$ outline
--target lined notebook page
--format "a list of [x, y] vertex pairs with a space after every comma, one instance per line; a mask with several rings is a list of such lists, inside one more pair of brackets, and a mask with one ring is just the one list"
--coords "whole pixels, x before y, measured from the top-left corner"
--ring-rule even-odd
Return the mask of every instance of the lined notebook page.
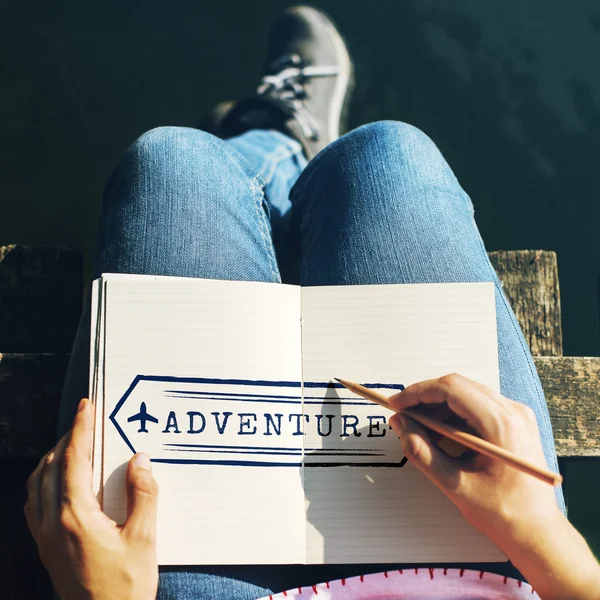
[[102, 471], [103, 415], [103, 390], [104, 334], [104, 312], [102, 306], [102, 279], [92, 281], [91, 302], [90, 369], [89, 392], [89, 399], [93, 402], [95, 409], [95, 419], [91, 461], [93, 472], [93, 490], [101, 504]]
[[[302, 289], [303, 380], [314, 385], [339, 377], [365, 384], [409, 384], [455, 371], [498, 390], [499, 386], [494, 290], [492, 283], [442, 284], [312, 287]], [[380, 466], [309, 466], [311, 453], [307, 451], [305, 472], [307, 563], [474, 562], [507, 560], [493, 544], [471, 526], [445, 496], [410, 463], [401, 468]], [[399, 461], [402, 456], [399, 441], [388, 428], [384, 437], [367, 437], [370, 430], [363, 425], [358, 438], [350, 428], [346, 438], [335, 428], [333, 434], [341, 450], [349, 444], [373, 454], [372, 458], [359, 457], [355, 459], [374, 464]], [[352, 415], [363, 423], [360, 411], [368, 410], [363, 404], [340, 404], [337, 416]], [[317, 447], [335, 443], [330, 438], [317, 435], [307, 426], [306, 447]], [[332, 390], [329, 395], [353, 397], [348, 391]], [[380, 436], [385, 428], [379, 419], [379, 429], [371, 430], [371, 434]], [[390, 412], [380, 408], [376, 411], [383, 418]], [[377, 455], [378, 449], [385, 448], [385, 456]], [[382, 388], [388, 395], [394, 390]]]
[[[289, 438], [290, 448], [279, 446], [273, 435], [248, 435], [248, 442], [232, 451], [234, 435], [247, 435], [264, 416], [243, 416], [256, 411], [251, 401], [256, 396], [285, 407], [301, 406], [300, 288], [290, 286], [244, 282], [212, 281], [161, 277], [109, 276], [107, 282], [105, 361], [104, 477], [104, 511], [120, 523], [125, 518], [124, 469], [134, 449], [170, 462], [153, 462], [153, 472], [160, 487], [158, 542], [158, 564], [222, 564], [301, 563], [305, 560], [304, 498], [297, 438]], [[270, 467], [238, 466], [238, 461], [271, 460]], [[142, 432], [143, 422], [130, 420], [136, 413], [153, 416], [157, 422], [144, 421], [148, 433]], [[287, 382], [284, 387], [272, 387], [271, 381]]]

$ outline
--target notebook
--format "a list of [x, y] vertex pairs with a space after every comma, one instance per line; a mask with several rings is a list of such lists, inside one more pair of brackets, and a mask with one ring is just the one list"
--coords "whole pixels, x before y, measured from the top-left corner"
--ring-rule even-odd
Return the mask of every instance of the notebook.
[[446, 497], [409, 462], [404, 464], [400, 441], [388, 425], [390, 411], [354, 395], [334, 381], [335, 376], [352, 380], [390, 395], [415, 382], [457, 372], [499, 390], [494, 290], [492, 283], [304, 287], [276, 284], [149, 276], [105, 274], [92, 285], [90, 392], [96, 413], [92, 458], [94, 487], [104, 512], [121, 524], [126, 518], [125, 474], [127, 463], [135, 451], [149, 454], [160, 490], [158, 514], [158, 564], [285, 564], [503, 561], [507, 559], [490, 541], [472, 527]]

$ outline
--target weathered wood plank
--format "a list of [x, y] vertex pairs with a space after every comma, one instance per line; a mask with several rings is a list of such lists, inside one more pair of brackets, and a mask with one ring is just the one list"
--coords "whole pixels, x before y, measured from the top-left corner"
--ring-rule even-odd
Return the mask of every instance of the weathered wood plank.
[[545, 392], [553, 429], [558, 456], [570, 457], [579, 456], [600, 456], [600, 358], [572, 357], [535, 357], [536, 366]]
[[81, 312], [82, 288], [82, 253], [72, 248], [59, 247], [10, 245], [0, 247], [0, 352], [69, 352]]
[[[54, 444], [59, 399], [68, 358], [66, 354], [19, 355], [0, 355], [0, 456], [40, 457]], [[562, 357], [536, 357], [535, 361], [546, 395], [556, 440], [557, 454], [561, 456], [600, 456], [600, 358]]]
[[69, 354], [0, 354], [0, 456], [37, 457], [41, 456], [51, 448], [55, 442], [59, 402]]
[[2, 476], [0, 500], [0, 595], [3, 600], [13, 600], [52, 599], [52, 587], [47, 573], [41, 564], [35, 543], [27, 527], [23, 509], [26, 499], [26, 481], [36, 466], [37, 459], [0, 459], [0, 472]]
[[[71, 248], [57, 247], [12, 245], [0, 247], [0, 352], [67, 352], [70, 348], [81, 309], [82, 287], [82, 253]], [[560, 299], [556, 256], [554, 252], [531, 250], [491, 252], [490, 258], [500, 278], [533, 354], [547, 356], [562, 356], [562, 335], [560, 315]]]
[[490, 252], [489, 257], [503, 285], [504, 291], [514, 311], [533, 356], [562, 356], [562, 333], [559, 284], [556, 253], [550, 251], [530, 250]]

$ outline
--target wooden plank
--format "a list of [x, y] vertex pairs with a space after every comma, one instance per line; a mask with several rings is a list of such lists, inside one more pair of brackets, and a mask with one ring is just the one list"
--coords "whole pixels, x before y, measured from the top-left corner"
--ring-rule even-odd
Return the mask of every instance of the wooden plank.
[[562, 356], [562, 333], [559, 285], [556, 252], [532, 250], [490, 252], [489, 257], [503, 285], [504, 291], [514, 311], [533, 356]]
[[535, 357], [535, 362], [545, 393], [554, 432], [557, 454], [564, 457], [600, 456], [600, 357]]
[[[82, 286], [82, 259], [80, 251], [69, 248], [34, 246], [0, 246], [0, 351], [5, 352], [69, 352], [81, 310]], [[560, 299], [556, 253], [536, 250], [491, 252], [490, 257], [531, 349], [533, 355], [562, 356], [562, 332], [560, 314]]]
[[82, 255], [79, 250], [63, 247], [30, 246], [13, 245], [0, 247], [0, 352], [70, 352], [81, 312], [82, 290]]
[[68, 354], [0, 354], [0, 456], [40, 457], [50, 449], [55, 443], [59, 402], [68, 360]]
[[[0, 456], [41, 457], [54, 443], [59, 400], [68, 358], [67, 354], [55, 355], [51, 354], [29, 355], [18, 354], [14, 355], [0, 355]], [[600, 358], [562, 357], [536, 357], [535, 361], [546, 395], [555, 435], [558, 456], [600, 456], [600, 397]]]
[[23, 510], [26, 499], [26, 480], [37, 464], [37, 459], [0, 458], [0, 472], [2, 476], [0, 499], [0, 593], [3, 600], [52, 599], [52, 587], [47, 573], [41, 564], [35, 543], [27, 528]]

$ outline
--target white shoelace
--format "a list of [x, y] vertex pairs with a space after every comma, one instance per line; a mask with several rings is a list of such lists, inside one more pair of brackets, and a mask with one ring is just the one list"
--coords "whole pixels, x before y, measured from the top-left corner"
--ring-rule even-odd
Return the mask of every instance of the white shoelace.
[[312, 140], [317, 140], [320, 133], [318, 123], [305, 106], [303, 101], [307, 96], [305, 86], [306, 81], [312, 78], [336, 76], [340, 73], [339, 67], [333, 66], [303, 66], [300, 58], [297, 54], [283, 58], [282, 63], [287, 65], [275, 74], [263, 76], [257, 90], [258, 95], [277, 100], [283, 103], [301, 128], [304, 136]]

